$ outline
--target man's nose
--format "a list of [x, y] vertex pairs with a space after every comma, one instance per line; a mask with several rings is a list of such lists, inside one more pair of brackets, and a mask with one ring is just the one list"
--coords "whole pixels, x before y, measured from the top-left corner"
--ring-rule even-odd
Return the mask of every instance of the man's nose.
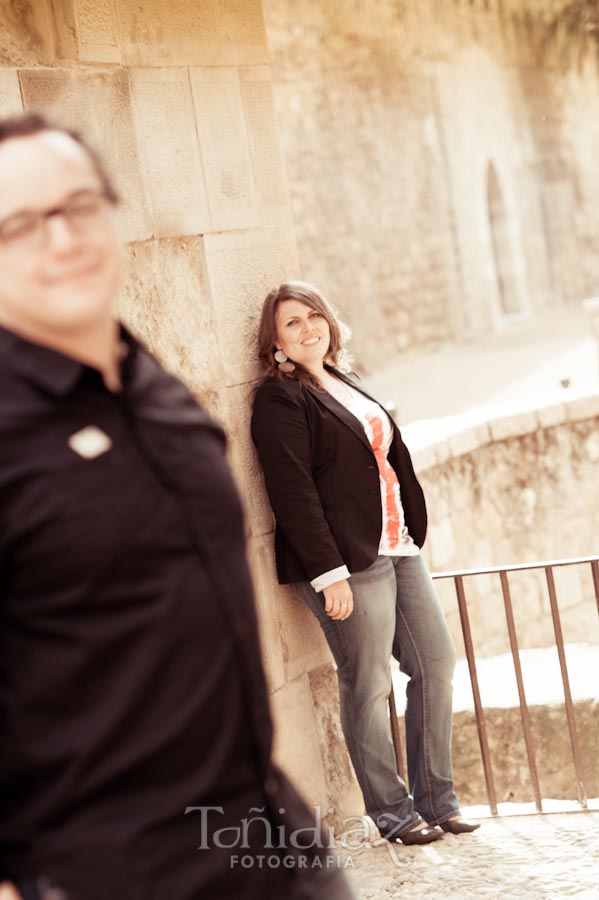
[[56, 252], [69, 252], [79, 241], [79, 237], [66, 218], [62, 213], [57, 213], [48, 217], [45, 222], [47, 246]]

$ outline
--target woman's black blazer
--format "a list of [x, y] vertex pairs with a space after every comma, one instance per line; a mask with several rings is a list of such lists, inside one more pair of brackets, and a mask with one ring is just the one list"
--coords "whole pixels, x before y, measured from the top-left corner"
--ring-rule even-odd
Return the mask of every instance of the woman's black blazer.
[[[312, 579], [345, 564], [351, 572], [363, 571], [377, 558], [382, 528], [382, 510], [378, 467], [370, 444], [358, 419], [328, 393], [322, 393], [295, 380], [272, 380], [261, 385], [255, 394], [251, 430], [264, 473], [267, 491], [276, 520], [275, 551], [279, 583], [289, 583]], [[415, 475], [410, 455], [394, 422], [394, 435], [388, 458], [398, 477], [407, 527], [416, 544], [421, 547], [426, 536], [427, 516], [423, 492]], [[339, 378], [369, 397], [355, 376], [330, 369]]]

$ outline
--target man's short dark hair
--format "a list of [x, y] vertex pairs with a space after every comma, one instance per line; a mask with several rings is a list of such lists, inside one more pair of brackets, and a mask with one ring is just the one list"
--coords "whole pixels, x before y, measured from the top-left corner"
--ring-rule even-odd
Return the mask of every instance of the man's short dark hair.
[[35, 113], [27, 114], [0, 119], [0, 144], [11, 139], [31, 136], [48, 131], [56, 131], [67, 135], [82, 147], [90, 159], [103, 186], [106, 197], [113, 203], [117, 203], [119, 199], [118, 195], [104, 166], [95, 150], [87, 142], [78, 131], [70, 129], [52, 122], [43, 115]]

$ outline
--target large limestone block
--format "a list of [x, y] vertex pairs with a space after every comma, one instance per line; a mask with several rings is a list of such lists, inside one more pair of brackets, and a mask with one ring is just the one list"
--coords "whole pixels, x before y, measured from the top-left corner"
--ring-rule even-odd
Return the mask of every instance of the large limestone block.
[[75, 17], [74, 0], [52, 0], [54, 15], [55, 49], [57, 61], [74, 61], [79, 59], [80, 50], [77, 35], [77, 30]]
[[286, 661], [286, 671], [288, 680], [298, 677], [303, 672], [309, 672], [331, 662], [331, 654], [317, 619], [298, 597], [294, 593], [292, 585], [279, 587], [282, 601], [282, 610], [281, 615], [288, 651]]
[[142, 177], [153, 225], [153, 234], [158, 237], [198, 234], [211, 230], [208, 203], [201, 162], [188, 74], [187, 70], [171, 69], [132, 70], [130, 74], [133, 112], [140, 156]]
[[248, 232], [205, 235], [205, 246], [208, 274], [217, 317], [217, 335], [225, 368], [223, 373], [224, 385], [231, 385], [254, 379], [258, 376], [257, 357], [257, 330], [259, 314], [264, 296], [271, 288], [288, 279], [297, 277], [298, 265], [295, 247], [291, 233], [285, 229], [254, 229]]
[[[246, 411], [232, 405], [229, 399], [225, 397], [224, 417], [229, 441], [229, 459], [246, 508], [246, 529], [252, 549], [250, 555], [256, 575], [256, 587], [268, 601], [266, 616], [273, 628], [276, 621], [276, 636], [274, 643], [282, 648], [280, 659], [283, 665], [282, 675], [283, 681], [290, 681], [330, 660], [330, 653], [320, 627], [315, 618], [294, 593], [292, 587], [278, 584], [274, 557], [273, 516], [262, 482], [262, 477], [255, 453], [250, 445], [249, 428]], [[234, 392], [245, 396], [246, 388], [227, 389], [227, 394]]]
[[260, 0], [172, 0], [168, 3], [158, 0], [144, 0], [143, 4], [131, 0], [116, 0], [121, 28], [124, 65], [137, 66], [175, 66], [196, 65], [215, 66], [238, 65], [258, 65], [267, 62], [268, 55]]
[[317, 723], [317, 727], [330, 807], [328, 816], [340, 830], [344, 830], [344, 819], [364, 814], [364, 801], [357, 783], [341, 727], [339, 713], [339, 699], [336, 675], [332, 666], [328, 664], [310, 672], [310, 681]]
[[129, 248], [128, 270], [119, 305], [121, 317], [158, 357], [165, 366], [185, 382], [210, 412], [220, 418], [220, 401], [216, 387], [221, 383], [220, 360], [213, 337], [214, 315], [206, 273], [202, 239], [184, 237], [132, 244]]
[[121, 63], [121, 57], [118, 36], [118, 21], [116, 7], [113, 0], [73, 0], [77, 25], [77, 33], [79, 48], [79, 58], [83, 61], [92, 61], [108, 63]]
[[139, 240], [149, 237], [152, 232], [151, 216], [145, 206], [140, 175], [140, 165], [131, 108], [128, 75], [122, 70], [99, 72], [55, 70], [22, 70], [19, 74], [25, 110], [41, 110], [66, 125], [80, 129], [101, 155], [123, 198], [123, 221], [126, 240]]
[[274, 525], [273, 515], [266, 494], [262, 473], [251, 437], [250, 422], [254, 385], [250, 383], [227, 388], [224, 394], [225, 411], [224, 415], [229, 444], [229, 456], [247, 511], [247, 531], [249, 536], [254, 537], [272, 533]]
[[270, 691], [273, 692], [283, 687], [287, 680], [285, 668], [285, 664], [288, 654], [285, 631], [281, 621], [281, 609], [282, 599], [276, 582], [273, 578], [271, 541], [264, 537], [251, 539], [248, 544], [248, 557], [253, 579], [256, 605], [260, 626], [263, 657]]
[[25, 0], [17, 3], [12, 0], [0, 0], [0, 19], [1, 25], [0, 48], [0, 66], [20, 66], [49, 64], [53, 61], [54, 55], [52, 32], [52, 14], [50, 0]]
[[283, 646], [283, 680], [289, 681], [330, 660], [330, 653], [316, 619], [295, 595], [291, 587], [278, 585], [274, 555], [274, 519], [264, 486], [262, 473], [250, 435], [250, 416], [253, 385], [245, 384], [227, 388], [224, 393], [223, 412], [228, 438], [228, 455], [246, 510], [246, 531], [253, 549], [250, 555], [257, 578], [257, 586], [269, 600], [267, 616], [272, 621], [277, 620], [277, 637], [274, 643]]
[[260, 211], [260, 217], [262, 225], [289, 225], [291, 214], [277, 120], [272, 89], [272, 73], [269, 67], [246, 67], [240, 69], [241, 85]]
[[111, 63], [121, 64], [121, 59], [117, 10], [114, 0], [53, 0], [57, 48], [57, 54], [60, 59], [75, 59], [86, 62]]
[[274, 757], [284, 770], [289, 773], [296, 786], [310, 806], [320, 806], [320, 815], [326, 814], [328, 807], [328, 797], [320, 751], [318, 729], [308, 675], [304, 676], [296, 681], [289, 683], [271, 696], [271, 702], [275, 724]]
[[16, 115], [22, 112], [22, 104], [20, 92], [18, 76], [16, 70], [10, 69], [0, 69], [0, 117]]
[[207, 186], [212, 221], [215, 230], [252, 227], [259, 224], [259, 214], [251, 155], [249, 145], [239, 77], [237, 69], [193, 69], [190, 73], [197, 125]]

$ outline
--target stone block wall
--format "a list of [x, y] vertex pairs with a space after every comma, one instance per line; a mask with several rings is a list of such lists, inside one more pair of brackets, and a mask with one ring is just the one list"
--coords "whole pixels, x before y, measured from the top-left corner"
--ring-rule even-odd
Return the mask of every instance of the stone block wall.
[[599, 200], [599, 176], [593, 163], [599, 149], [599, 94], [595, 52], [591, 43], [579, 69], [569, 67], [571, 57], [547, 42], [548, 24], [561, 5], [553, 0], [510, 0], [498, 4], [475, 0], [419, 0], [370, 2], [366, 0], [263, 0], [302, 276], [323, 287], [353, 328], [355, 357], [365, 370], [375, 370], [383, 357], [502, 327], [513, 316], [541, 315], [548, 307], [576, 302], [596, 293], [599, 274], [596, 207]]
[[316, 716], [307, 672], [327, 661], [326, 647], [308, 614], [275, 584], [272, 551], [272, 521], [249, 436], [249, 406], [252, 381], [256, 378], [255, 339], [258, 311], [265, 293], [274, 285], [297, 274], [298, 266], [260, 0], [148, 0], [142, 4], [127, 0], [93, 3], [88, 0], [0, 0], [0, 115], [37, 110], [83, 132], [101, 153], [122, 197], [122, 231], [126, 242], [127, 272], [118, 310], [123, 318], [170, 369], [180, 376], [228, 430], [230, 458], [248, 510], [249, 557], [256, 583], [265, 659], [277, 724], [277, 754], [311, 798], [326, 811], [328, 797], [320, 758]]

